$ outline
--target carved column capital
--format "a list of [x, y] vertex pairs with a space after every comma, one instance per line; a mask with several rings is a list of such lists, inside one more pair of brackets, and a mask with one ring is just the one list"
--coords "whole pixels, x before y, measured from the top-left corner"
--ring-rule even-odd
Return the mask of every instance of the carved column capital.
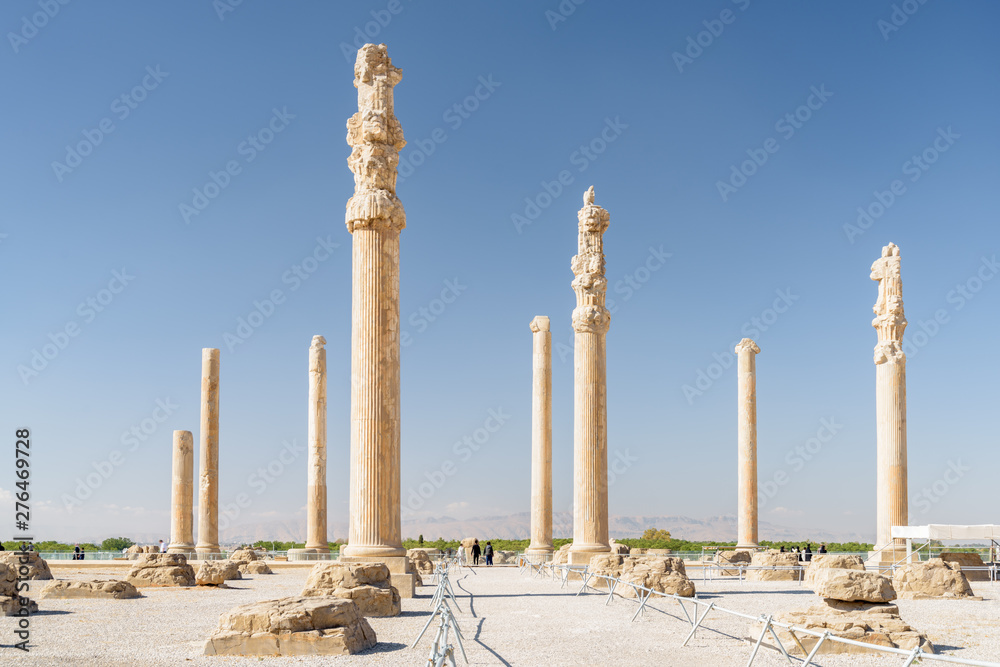
[[875, 365], [889, 362], [898, 363], [905, 361], [905, 355], [902, 351], [902, 341], [907, 322], [905, 318], [902, 295], [900, 255], [899, 249], [893, 242], [882, 248], [882, 256], [871, 265], [871, 279], [879, 283], [877, 300], [873, 307], [874, 317], [871, 324], [877, 331], [878, 339], [874, 353]]
[[738, 354], [741, 352], [748, 350], [756, 354], [760, 354], [760, 348], [752, 339], [744, 338], [736, 345], [734, 352]]
[[544, 332], [550, 332], [550, 319], [546, 316], [536, 316], [530, 323], [530, 328], [533, 333]]

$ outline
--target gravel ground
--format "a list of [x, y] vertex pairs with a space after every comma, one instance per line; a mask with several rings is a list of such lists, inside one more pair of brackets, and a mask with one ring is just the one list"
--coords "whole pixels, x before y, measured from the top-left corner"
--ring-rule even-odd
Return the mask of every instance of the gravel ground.
[[[644, 664], [687, 665], [744, 665], [749, 655], [748, 622], [713, 611], [687, 647], [679, 646], [691, 628], [676, 602], [661, 602], [634, 623], [629, 622], [637, 603], [617, 598], [605, 607], [606, 595], [575, 596], [579, 582], [561, 590], [558, 582], [517, 573], [513, 567], [468, 569], [453, 578], [461, 609], [459, 616], [471, 665], [593, 665]], [[0, 655], [16, 657], [18, 665], [82, 664], [87, 666], [210, 664], [231, 666], [258, 664], [423, 665], [430, 647], [430, 630], [416, 650], [408, 647], [428, 618], [431, 588], [417, 589], [423, 596], [403, 601], [402, 617], [370, 620], [380, 642], [374, 650], [356, 656], [303, 658], [249, 658], [201, 656], [204, 641], [215, 628], [220, 614], [241, 603], [299, 594], [309, 570], [290, 570], [229, 583], [232, 589], [145, 589], [143, 599], [115, 601], [87, 600], [41, 600], [41, 613], [32, 619], [30, 654], [11, 649], [15, 619], [0, 617]], [[934, 644], [956, 657], [1000, 661], [1000, 583], [973, 583], [974, 590], [984, 601], [899, 601], [902, 619], [929, 635]], [[699, 596], [726, 608], [751, 614], [772, 613], [808, 606], [819, 600], [810, 590], [793, 582], [740, 583], [736, 581], [702, 582], [695, 578]], [[904, 660], [894, 657], [827, 656], [820, 665], [901, 665]], [[57, 571], [58, 578], [80, 580], [122, 578], [123, 569]], [[754, 665], [788, 664], [776, 651], [762, 649]]]

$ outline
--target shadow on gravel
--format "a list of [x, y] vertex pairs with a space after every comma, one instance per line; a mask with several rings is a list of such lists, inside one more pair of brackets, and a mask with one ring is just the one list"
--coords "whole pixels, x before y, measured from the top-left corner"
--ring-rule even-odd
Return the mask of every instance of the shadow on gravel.
[[383, 642], [379, 641], [374, 648], [359, 653], [359, 655], [369, 655], [394, 652], [407, 648], [406, 644], [395, 642]]
[[787, 594], [816, 595], [811, 589], [792, 589], [790, 590], [768, 590], [726, 591], [706, 593], [698, 592], [697, 596], [699, 600], [723, 597], [733, 595], [745, 595], [776, 594]]
[[510, 667], [512, 666], [495, 651], [478, 639], [480, 635], [484, 623], [486, 619], [482, 618], [478, 623], [475, 635], [472, 640], [490, 653], [506, 667]]
[[32, 617], [54, 615], [60, 615], [71, 614], [75, 612], [65, 610], [40, 610], [30, 615]]
[[403, 611], [396, 617], [421, 617], [430, 615], [430, 610], [424, 611], [420, 611], [413, 610], [409, 611]]

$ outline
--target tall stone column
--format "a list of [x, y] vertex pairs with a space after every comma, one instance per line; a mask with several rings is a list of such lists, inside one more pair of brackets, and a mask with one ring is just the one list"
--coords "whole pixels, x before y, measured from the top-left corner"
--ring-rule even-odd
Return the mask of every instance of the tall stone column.
[[552, 532], [552, 459], [551, 455], [552, 437], [551, 384], [552, 375], [550, 319], [544, 316], [537, 316], [529, 323], [533, 334], [532, 425], [531, 510], [531, 542], [525, 553], [530, 556], [543, 556], [553, 553]]
[[737, 548], [756, 548], [758, 544], [757, 447], [756, 378], [755, 359], [760, 350], [757, 344], [749, 338], [743, 338], [735, 348], [738, 358], [738, 533]]
[[220, 350], [213, 348], [204, 348], [202, 354], [199, 489], [199, 511], [197, 552], [199, 556], [221, 553], [218, 535], [219, 398]]
[[[891, 527], [908, 525], [905, 355], [902, 349], [903, 334], [907, 324], [904, 314], [901, 283], [900, 254], [897, 246], [891, 243], [882, 249], [882, 256], [871, 265], [871, 279], [878, 282], [878, 299], [873, 308], [875, 315], [871, 325], [877, 330], [878, 340], [874, 350], [874, 361], [876, 365], [877, 511], [876, 551], [892, 543]], [[897, 539], [894, 547], [884, 550], [879, 558], [881, 561], [898, 560], [903, 557], [905, 540]]]
[[188, 431], [174, 430], [173, 435], [172, 451], [171, 538], [167, 553], [195, 554], [195, 545], [193, 537], [194, 453], [192, 432]]
[[572, 283], [578, 303], [571, 316], [575, 335], [574, 364], [574, 537], [570, 557], [573, 563], [588, 563], [592, 555], [609, 552], [607, 453], [606, 354], [606, 334], [610, 326], [610, 314], [605, 306], [606, 286], [603, 235], [609, 225], [609, 212], [594, 204], [594, 189], [592, 185], [584, 195], [584, 206], [578, 213], [578, 254], [572, 259], [571, 266], [575, 277]]
[[307, 468], [307, 536], [304, 549], [289, 549], [289, 559], [311, 558], [299, 554], [329, 554], [327, 535], [327, 428], [326, 353], [324, 336], [313, 336], [309, 352], [308, 457]]
[[393, 88], [401, 79], [401, 70], [393, 66], [384, 45], [367, 44], [359, 50], [354, 70], [360, 110], [349, 120], [347, 140], [353, 151], [347, 161], [355, 179], [355, 193], [347, 203], [346, 224], [353, 237], [350, 524], [348, 544], [343, 553], [350, 557], [405, 557], [401, 536], [400, 439], [399, 236], [405, 225], [405, 212], [395, 193], [399, 150], [405, 146], [402, 129], [394, 114]]

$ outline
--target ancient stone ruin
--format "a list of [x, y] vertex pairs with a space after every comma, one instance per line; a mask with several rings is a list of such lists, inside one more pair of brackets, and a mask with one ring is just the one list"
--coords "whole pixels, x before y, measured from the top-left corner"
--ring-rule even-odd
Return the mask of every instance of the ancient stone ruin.
[[328, 597], [290, 597], [241, 605], [221, 615], [217, 631], [205, 642], [204, 655], [256, 655], [260, 656], [349, 655], [374, 647], [376, 643], [376, 634], [351, 600]]
[[46, 585], [40, 595], [40, 599], [62, 599], [85, 598], [110, 599], [131, 599], [143, 597], [139, 591], [131, 584], [126, 581], [111, 580], [105, 581], [95, 581], [90, 582], [78, 581], [54, 581]]
[[924, 562], [904, 564], [896, 569], [893, 575], [893, 584], [901, 599], [972, 599], [979, 600], [983, 598], [975, 596], [967, 578], [959, 564], [937, 558]]
[[388, 567], [381, 563], [358, 563], [344, 564], [336, 562], [322, 562], [315, 565], [311, 570], [302, 593], [302, 597], [325, 596], [333, 596], [354, 601], [363, 616], [398, 616], [401, 611], [400, 595], [397, 589], [392, 586]]
[[127, 582], [138, 588], [147, 587], [195, 586], [196, 582], [195, 573], [192, 567], [188, 564], [185, 556], [181, 554], [141, 554], [126, 577]]

